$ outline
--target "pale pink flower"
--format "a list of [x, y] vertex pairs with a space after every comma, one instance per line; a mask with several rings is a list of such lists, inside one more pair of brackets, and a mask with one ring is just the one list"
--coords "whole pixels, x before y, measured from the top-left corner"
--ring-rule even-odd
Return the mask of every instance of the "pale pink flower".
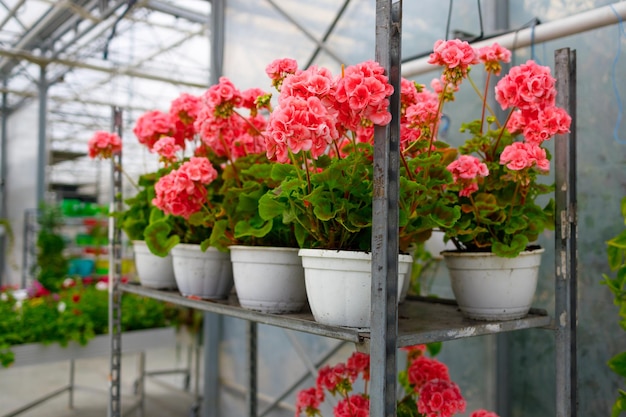
[[523, 132], [524, 137], [527, 142], [539, 145], [543, 142], [550, 139], [557, 134], [563, 134], [569, 132], [569, 128], [571, 123], [571, 118], [564, 109], [555, 106], [551, 106], [534, 112], [532, 116], [526, 116], [527, 123], [524, 127]]
[[120, 153], [122, 150], [122, 142], [120, 137], [115, 133], [103, 131], [96, 131], [92, 137], [88, 142], [88, 154], [90, 158], [110, 159], [112, 155]]
[[240, 104], [242, 108], [251, 109], [257, 109], [257, 103], [256, 101], [258, 98], [267, 94], [259, 88], [251, 88], [241, 92], [241, 104]]
[[293, 59], [287, 58], [280, 59], [276, 59], [266, 67], [265, 71], [268, 76], [272, 81], [272, 85], [278, 89], [279, 89], [285, 77], [291, 74], [295, 74], [298, 69], [297, 61]]
[[555, 86], [555, 79], [551, 76], [549, 67], [537, 65], [532, 59], [523, 64], [511, 68], [508, 74], [501, 79], [495, 87], [496, 99], [503, 109], [515, 107], [524, 110], [537, 110], [554, 105], [556, 93]]
[[490, 46], [481, 47], [477, 52], [479, 61], [484, 63], [486, 71], [490, 72], [499, 76], [502, 68], [502, 63], [510, 63], [511, 53], [508, 49], [501, 46], [496, 42]]
[[514, 134], [522, 132], [524, 128], [526, 121], [523, 115], [521, 110], [514, 110], [511, 114], [507, 123], [506, 127], [508, 131]]
[[382, 125], [388, 124], [391, 120], [391, 115], [388, 110], [389, 103], [388, 98], [393, 92], [393, 87], [389, 83], [383, 67], [374, 61], [367, 61], [345, 68], [343, 75], [337, 79], [335, 97], [339, 105], [339, 118], [346, 128], [350, 130], [355, 130], [357, 126], [366, 122]]
[[459, 158], [448, 165], [447, 169], [452, 173], [455, 184], [459, 184], [462, 188], [458, 195], [468, 197], [479, 189], [477, 182], [480, 178], [485, 177], [490, 173], [486, 165], [477, 158], [470, 155], [461, 155]]
[[486, 177], [489, 173], [487, 166], [474, 156], [468, 155], [461, 155], [458, 159], [449, 164], [447, 168], [452, 174], [455, 181], [462, 180], [472, 180], [478, 177]]
[[516, 171], [522, 170], [533, 165], [533, 160], [528, 153], [528, 148], [526, 144], [522, 142], [515, 142], [505, 147], [500, 156], [500, 164], [506, 165], [510, 169]]
[[477, 63], [478, 59], [475, 49], [467, 42], [456, 39], [446, 41], [442, 40], [436, 41], [433, 50], [429, 58], [428, 63], [443, 66], [445, 67], [443, 72], [446, 81], [456, 85], [460, 83], [463, 78], [467, 77], [467, 72], [470, 65]]
[[159, 139], [154, 145], [152, 150], [160, 155], [164, 161], [171, 162], [176, 161], [177, 157], [176, 153], [182, 150], [182, 147], [176, 143], [176, 138], [169, 136], [164, 136]]
[[526, 145], [526, 149], [528, 156], [529, 161], [541, 171], [548, 172], [550, 168], [550, 162], [547, 158], [546, 150], [535, 144], [527, 143]]

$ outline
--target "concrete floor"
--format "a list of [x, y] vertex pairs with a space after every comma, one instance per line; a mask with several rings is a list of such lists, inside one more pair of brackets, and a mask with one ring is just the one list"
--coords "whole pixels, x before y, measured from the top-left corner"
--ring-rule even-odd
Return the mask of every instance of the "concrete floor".
[[[75, 361], [75, 389], [73, 397], [74, 406], [71, 410], [68, 406], [70, 396], [67, 391], [19, 414], [24, 417], [106, 417], [109, 399], [108, 394], [109, 357], [99, 357], [90, 359], [80, 359]], [[70, 362], [57, 362], [39, 365], [25, 366], [5, 369], [0, 367], [0, 416], [12, 416], [15, 411], [36, 399], [51, 393], [69, 383]], [[146, 377], [144, 415], [150, 417], [191, 416], [193, 408], [196, 403], [194, 371], [192, 365], [191, 378], [188, 391], [184, 389], [185, 377], [183, 373], [160, 374]], [[141, 415], [136, 408], [138, 397], [135, 393], [135, 382], [138, 375], [139, 354], [125, 354], [122, 358], [121, 388], [122, 398], [121, 402], [123, 415]], [[187, 351], [181, 352], [173, 348], [161, 348], [146, 351], [146, 372], [179, 369], [187, 369]]]

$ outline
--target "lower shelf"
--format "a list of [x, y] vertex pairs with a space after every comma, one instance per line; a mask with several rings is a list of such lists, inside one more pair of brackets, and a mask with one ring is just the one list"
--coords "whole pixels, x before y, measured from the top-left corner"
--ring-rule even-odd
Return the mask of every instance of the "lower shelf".
[[[464, 318], [453, 300], [417, 297], [408, 297], [398, 308], [398, 329], [397, 348], [417, 344], [458, 339], [467, 337], [541, 327], [550, 327], [552, 320], [545, 310], [532, 309], [527, 317], [518, 320], [489, 322], [474, 321]], [[187, 298], [176, 291], [151, 289], [135, 284], [120, 284], [119, 289], [124, 292], [132, 293], [196, 309], [250, 321], [357, 343], [368, 343], [370, 336], [369, 329], [338, 327], [317, 323], [309, 311], [296, 314], [271, 314], [261, 313], [242, 308], [234, 294], [227, 300], [212, 301]]]

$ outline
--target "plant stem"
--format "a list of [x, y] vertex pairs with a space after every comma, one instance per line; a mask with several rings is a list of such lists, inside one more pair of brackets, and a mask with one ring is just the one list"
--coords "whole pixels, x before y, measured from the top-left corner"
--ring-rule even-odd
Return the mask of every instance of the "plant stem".
[[[474, 82], [472, 78], [468, 74], [467, 78], [476, 93], [483, 102], [483, 110], [486, 109], [495, 119], [495, 113], [489, 104], [486, 99], [488, 94], [489, 77], [485, 86], [485, 93], [483, 94]], [[497, 126], [500, 126], [496, 118], [495, 122]], [[482, 132], [482, 121], [481, 123], [481, 134]], [[490, 72], [489, 75], [490, 77]]]
[[123, 169], [120, 164], [115, 163], [115, 168], [121, 172], [135, 189], [135, 190], [139, 192], [140, 190], [139, 186], [135, 183], [135, 182]]
[[492, 149], [492, 153], [491, 157], [493, 161], [495, 158], [500, 141], [502, 137], [507, 124], [511, 117], [513, 113], [514, 109], [512, 109], [507, 116], [507, 117], [504, 123], [500, 128], [500, 132], [496, 141]]

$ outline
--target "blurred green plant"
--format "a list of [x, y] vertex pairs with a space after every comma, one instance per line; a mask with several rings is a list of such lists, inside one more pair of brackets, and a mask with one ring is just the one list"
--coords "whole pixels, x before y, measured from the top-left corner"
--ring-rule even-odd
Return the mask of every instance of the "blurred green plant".
[[[619, 322], [620, 327], [626, 331], [626, 228], [607, 242], [607, 253], [609, 268], [617, 274], [614, 277], [604, 274], [602, 284], [606, 285], [614, 295], [614, 304], [618, 306]], [[626, 350], [614, 356], [608, 361], [608, 365], [611, 370], [622, 378], [626, 380]], [[614, 404], [611, 416], [616, 417], [626, 411], [626, 391], [623, 389], [619, 389], [617, 398]], [[626, 196], [621, 201], [621, 213], [626, 226]]]
[[[106, 282], [102, 281], [94, 285], [68, 279], [58, 293], [49, 293], [43, 290], [34, 295], [32, 291], [5, 288], [0, 291], [0, 364], [5, 367], [14, 362], [13, 346], [28, 343], [41, 343], [45, 345], [55, 343], [65, 346], [72, 341], [84, 346], [97, 335], [108, 333], [108, 294]], [[196, 318], [189, 315], [187, 309], [152, 299], [127, 293], [122, 299], [122, 331], [156, 328], [186, 323], [193, 328], [197, 328]]]

